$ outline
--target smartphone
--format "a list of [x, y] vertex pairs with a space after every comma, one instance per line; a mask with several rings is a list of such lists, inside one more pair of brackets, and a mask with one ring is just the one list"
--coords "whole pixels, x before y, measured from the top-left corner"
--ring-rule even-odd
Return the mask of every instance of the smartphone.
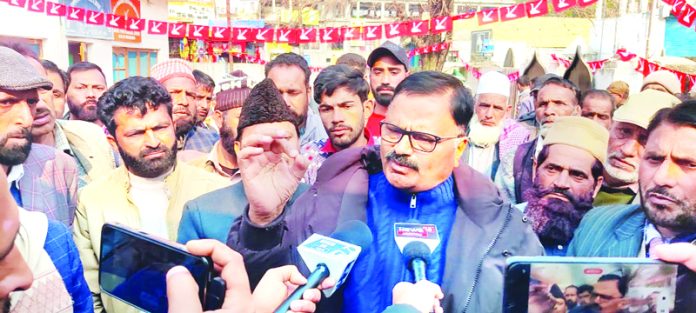
[[645, 258], [585, 258], [563, 257], [512, 257], [507, 259], [503, 300], [503, 312], [511, 313], [524, 312], [535, 313], [558, 312], [602, 312], [665, 313], [682, 312], [674, 309], [678, 294], [677, 289], [678, 265]]
[[166, 282], [166, 275], [169, 269], [178, 265], [186, 267], [198, 285], [199, 291], [198, 297], [206, 309], [217, 306], [216, 301], [221, 305], [224, 294], [224, 282], [219, 278], [214, 278], [213, 262], [207, 257], [196, 256], [187, 252], [182, 245], [156, 238], [146, 233], [129, 228], [122, 225], [105, 223], [102, 228], [100, 253], [99, 282], [102, 291], [141, 310], [154, 313], [167, 312], [168, 308]]

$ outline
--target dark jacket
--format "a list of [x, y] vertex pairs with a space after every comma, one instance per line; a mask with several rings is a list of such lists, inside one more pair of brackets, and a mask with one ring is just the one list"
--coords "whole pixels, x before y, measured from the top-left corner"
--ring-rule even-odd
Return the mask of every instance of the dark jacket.
[[[491, 181], [476, 171], [462, 164], [453, 171], [459, 203], [448, 242], [442, 288], [445, 294], [442, 304], [446, 312], [498, 312], [502, 310], [503, 275], [506, 257], [513, 255], [542, 255], [543, 249], [537, 237], [518, 211], [505, 201]], [[356, 219], [365, 221], [368, 190], [368, 175], [381, 171], [381, 162], [377, 150], [373, 148], [356, 149], [338, 152], [324, 162], [318, 173], [316, 183], [275, 221], [263, 227], [257, 227], [248, 220], [248, 212], [236, 221], [227, 244], [244, 255], [248, 271], [264, 271], [275, 266], [286, 264], [302, 264], [294, 249], [313, 233], [329, 235], [341, 222]]]
[[515, 153], [513, 166], [515, 195], [516, 201], [518, 203], [527, 202], [523, 197], [524, 191], [525, 191], [533, 187], [533, 167], [535, 156], [535, 148], [539, 137], [529, 142], [523, 144], [518, 147]]

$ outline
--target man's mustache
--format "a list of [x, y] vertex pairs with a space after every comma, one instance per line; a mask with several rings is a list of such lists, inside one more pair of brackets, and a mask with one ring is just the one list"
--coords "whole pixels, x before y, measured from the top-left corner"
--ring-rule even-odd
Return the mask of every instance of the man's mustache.
[[406, 155], [396, 154], [393, 150], [386, 155], [387, 162], [388, 161], [392, 161], [402, 166], [413, 169], [413, 170], [418, 171], [419, 169], [418, 165], [407, 157]]

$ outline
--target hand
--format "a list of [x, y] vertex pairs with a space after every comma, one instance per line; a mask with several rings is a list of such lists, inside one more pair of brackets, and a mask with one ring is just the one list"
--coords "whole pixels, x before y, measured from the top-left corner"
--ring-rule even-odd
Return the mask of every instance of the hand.
[[295, 144], [290, 142], [290, 134], [285, 131], [280, 131], [273, 136], [250, 134], [243, 139], [243, 144], [238, 155], [238, 159], [242, 181], [249, 204], [249, 217], [253, 223], [263, 226], [271, 222], [282, 213], [283, 208], [296, 190], [310, 162], [304, 156], [300, 155]]
[[[296, 267], [291, 265], [281, 267], [268, 270], [262, 278], [255, 290], [253, 294], [256, 312], [263, 313], [269, 312], [274, 312], [280, 305], [296, 288], [307, 283], [306, 278], [300, 273]], [[322, 282], [318, 289], [310, 289], [304, 292], [301, 300], [293, 301], [290, 306], [292, 312], [302, 312], [311, 313], [315, 311], [316, 305], [321, 299], [320, 289], [332, 288], [335, 283], [329, 277]]]
[[688, 268], [692, 271], [696, 272], [696, 246], [689, 243], [676, 243], [672, 244], [665, 244], [654, 247], [651, 252], [651, 256], [666, 262], [680, 263]]
[[440, 300], [444, 298], [444, 295], [439, 286], [426, 280], [421, 280], [415, 284], [404, 282], [398, 283], [393, 289], [393, 304], [408, 304], [413, 306], [421, 312], [428, 313], [433, 312], [440, 313], [444, 312], [442, 307], [440, 305]]
[[[187, 250], [194, 255], [211, 257], [216, 270], [221, 273], [221, 277], [226, 283], [226, 290], [224, 302], [221, 309], [216, 311], [222, 313], [249, 313], [254, 312], [253, 301], [242, 256], [219, 241], [208, 239], [190, 241], [186, 245]], [[169, 313], [191, 313], [202, 312], [202, 306], [198, 297], [198, 286], [188, 270], [182, 266], [177, 266], [169, 270], [166, 278]]]

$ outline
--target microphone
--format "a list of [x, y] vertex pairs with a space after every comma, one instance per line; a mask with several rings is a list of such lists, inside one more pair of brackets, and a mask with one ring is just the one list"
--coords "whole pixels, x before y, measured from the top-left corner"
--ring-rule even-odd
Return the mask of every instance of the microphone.
[[431, 253], [436, 249], [440, 242], [440, 238], [436, 225], [431, 224], [410, 223], [394, 223], [394, 236], [396, 243], [405, 259], [409, 268], [413, 271], [415, 283], [421, 280], [427, 280], [426, 269], [431, 260]]
[[402, 254], [406, 259], [409, 266], [413, 272], [415, 282], [423, 280], [427, 280], [426, 273], [426, 269], [431, 260], [431, 251], [429, 247], [424, 243], [419, 241], [412, 241], [405, 246]]
[[307, 278], [307, 283], [299, 287], [276, 309], [274, 313], [284, 313], [288, 311], [292, 301], [300, 299], [305, 291], [317, 287], [325, 278], [330, 277], [336, 281], [336, 285], [332, 288], [323, 291], [326, 297], [330, 297], [346, 279], [361, 251], [368, 248], [372, 244], [373, 236], [367, 225], [361, 221], [353, 220], [341, 224], [330, 237], [317, 234], [312, 235], [300, 245], [297, 249], [304, 262], [312, 272]]

